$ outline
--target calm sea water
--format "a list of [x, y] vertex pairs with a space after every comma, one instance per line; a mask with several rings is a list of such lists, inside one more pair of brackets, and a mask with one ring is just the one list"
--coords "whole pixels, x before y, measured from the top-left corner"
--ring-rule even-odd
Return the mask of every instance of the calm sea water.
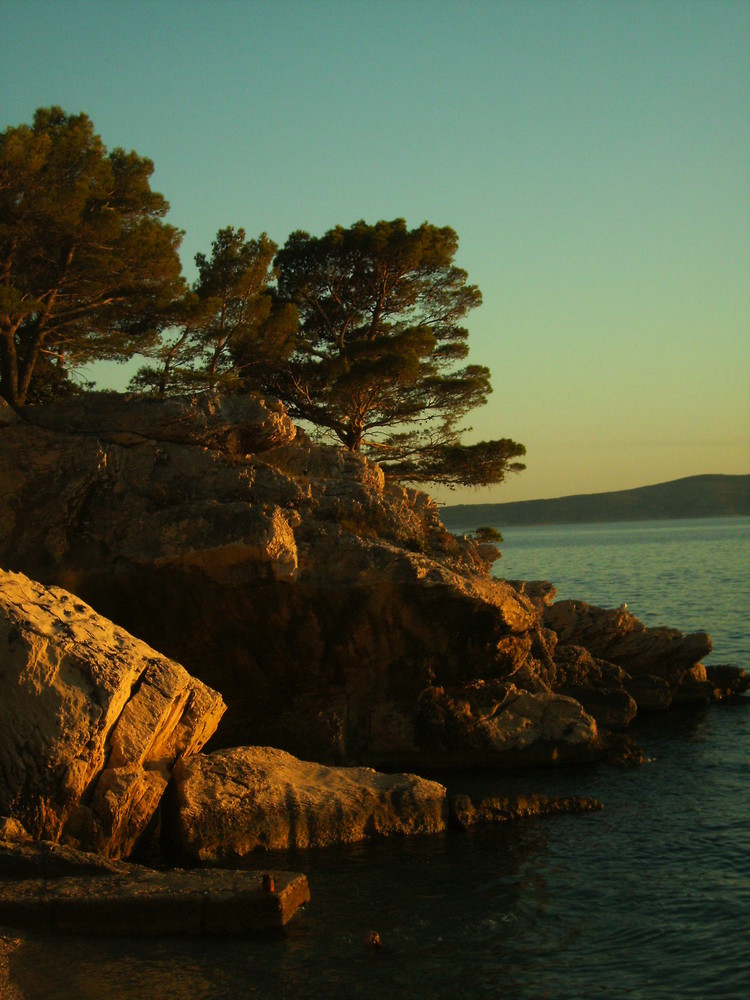
[[[734, 703], [643, 718], [635, 731], [650, 760], [635, 770], [600, 766], [511, 774], [463, 774], [443, 776], [453, 790], [491, 791], [530, 790], [594, 796], [604, 802], [604, 811], [587, 815], [536, 819], [442, 837], [421, 838], [253, 859], [258, 867], [302, 870], [308, 874], [313, 900], [284, 934], [260, 941], [227, 941], [38, 939], [27, 944], [12, 962], [13, 975], [31, 1000], [206, 1000], [257, 997], [424, 997], [585, 998], [596, 996], [640, 998], [750, 998], [750, 698]], [[750, 518], [606, 525], [507, 529], [497, 575], [554, 580], [561, 597], [576, 597], [605, 606], [627, 605], [647, 623], [710, 631], [715, 643], [711, 661], [750, 664]], [[365, 933], [377, 929], [387, 948], [373, 953], [362, 945]]]

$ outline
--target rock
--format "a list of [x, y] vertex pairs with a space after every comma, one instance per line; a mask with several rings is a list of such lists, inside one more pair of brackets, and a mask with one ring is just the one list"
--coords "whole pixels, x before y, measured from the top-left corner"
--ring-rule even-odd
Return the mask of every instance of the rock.
[[269, 401], [205, 398], [163, 401], [96, 394], [45, 407], [28, 408], [0, 437], [0, 528], [0, 563], [70, 590], [110, 619], [183, 665], [227, 698], [228, 712], [214, 745], [262, 744], [336, 763], [373, 762], [400, 756], [429, 766], [430, 756], [415, 740], [420, 694], [432, 684], [448, 687], [482, 678], [517, 676], [530, 684], [551, 665], [536, 608], [513, 587], [491, 578], [474, 545], [458, 543], [441, 524], [437, 506], [423, 493], [386, 483], [381, 469], [361, 456], [338, 449], [313, 446], [303, 435], [281, 434], [283, 411]]
[[9, 965], [12, 954], [22, 946], [23, 942], [21, 938], [0, 929], [0, 997], [4, 1000], [29, 1000], [12, 981]]
[[510, 580], [506, 581], [519, 592], [529, 599], [534, 606], [540, 612], [544, 612], [545, 608], [551, 605], [554, 601], [557, 591], [553, 584], [547, 581], [538, 581]]
[[683, 680], [712, 649], [710, 637], [704, 632], [685, 635], [678, 630], [666, 627], [648, 628], [623, 607], [610, 610], [594, 607], [583, 602], [567, 600], [555, 603], [544, 611], [544, 624], [555, 631], [561, 644], [583, 646], [593, 657], [618, 665], [630, 676], [625, 685], [640, 707], [659, 707], [670, 703]]
[[0, 842], [7, 843], [24, 843], [29, 842], [33, 839], [25, 828], [16, 818], [8, 816], [2, 816], [0, 819]]
[[296, 435], [296, 428], [278, 401], [250, 395], [223, 395], [207, 393], [191, 397], [174, 397], [164, 400], [153, 397], [101, 392], [75, 396], [42, 406], [30, 406], [23, 409], [23, 420], [33, 425], [69, 435], [94, 437], [126, 447], [132, 447], [148, 441], [165, 443], [198, 445], [203, 448], [241, 456], [264, 451], [291, 442]]
[[173, 794], [163, 821], [168, 844], [183, 860], [215, 862], [244, 856], [258, 850], [301, 849], [396, 835], [440, 832], [445, 829], [447, 813], [446, 790], [442, 785], [408, 774], [385, 775], [366, 768], [334, 768], [299, 760], [280, 750], [258, 747], [229, 749], [185, 759], [175, 766]]
[[736, 665], [720, 664], [706, 666], [698, 664], [683, 675], [679, 685], [674, 693], [674, 702], [691, 704], [712, 702], [730, 698], [743, 693], [750, 687], [750, 675]]
[[420, 723], [424, 742], [432, 747], [431, 757], [438, 766], [501, 766], [589, 760], [599, 751], [599, 734], [595, 721], [575, 699], [549, 691], [532, 692], [516, 688], [512, 683], [477, 681], [461, 689], [448, 692], [441, 688], [431, 688], [422, 695]]
[[627, 689], [632, 679], [622, 668], [594, 657], [583, 647], [566, 645], [556, 645], [554, 659], [556, 669], [555, 690], [575, 699], [594, 717], [598, 725], [610, 730], [625, 729], [637, 714], [637, 704]]
[[568, 797], [558, 798], [532, 794], [520, 796], [486, 797], [474, 799], [467, 795], [455, 795], [450, 798], [450, 823], [452, 828], [462, 830], [479, 824], [503, 822], [536, 816], [589, 812], [603, 809], [602, 803], [594, 799], [579, 797]]
[[0, 923], [10, 927], [41, 933], [60, 933], [93, 936], [153, 937], [157, 936], [250, 934], [283, 927], [310, 898], [308, 882], [304, 875], [282, 871], [273, 873], [273, 892], [263, 888], [263, 873], [242, 871], [172, 871], [159, 872], [133, 868], [126, 872], [83, 878], [64, 877], [49, 881], [33, 880], [5, 883], [0, 891]]
[[133, 868], [125, 862], [108, 859], [96, 854], [79, 851], [67, 846], [48, 842], [25, 843], [21, 844], [4, 841], [0, 841], [0, 880], [5, 881], [32, 879], [51, 879], [75, 875], [79, 876], [86, 875], [124, 873]]
[[22, 575], [0, 571], [0, 812], [19, 821], [34, 840], [49, 840], [114, 857], [127, 856], [145, 831], [160, 800], [176, 758], [199, 751], [215, 729], [224, 709], [222, 698], [175, 663], [102, 618], [78, 598], [56, 587], [46, 588]]
[[[0, 564], [65, 588], [223, 694], [229, 709], [211, 746], [272, 745], [301, 757], [333, 764], [366, 764], [400, 770], [444, 766], [450, 753], [458, 760], [489, 756], [494, 763], [561, 759], [594, 753], [600, 731], [627, 725], [635, 702], [642, 708], [670, 704], [673, 699], [704, 699], [709, 682], [692, 671], [711, 644], [707, 636], [686, 637], [670, 629], [647, 629], [624, 610], [604, 611], [576, 602], [554, 603], [551, 583], [493, 580], [477, 544], [451, 536], [440, 522], [439, 510], [426, 494], [389, 483], [379, 466], [343, 449], [317, 446], [294, 428], [278, 402], [251, 396], [162, 400], [93, 393], [48, 406], [24, 408], [0, 432]], [[479, 682], [512, 686], [520, 699], [516, 721], [483, 714], [467, 722], [462, 691]], [[130, 794], [115, 770], [107, 778], [113, 800]], [[564, 653], [562, 647], [583, 647], [588, 655]]]

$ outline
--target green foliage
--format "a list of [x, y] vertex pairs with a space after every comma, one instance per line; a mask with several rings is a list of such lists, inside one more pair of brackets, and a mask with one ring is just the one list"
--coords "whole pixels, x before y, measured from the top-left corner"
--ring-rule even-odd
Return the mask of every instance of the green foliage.
[[206, 388], [230, 391], [239, 388], [261, 388], [268, 377], [291, 353], [297, 326], [297, 313], [292, 305], [280, 302], [271, 287], [275, 275], [271, 265], [277, 246], [263, 233], [258, 239], [247, 239], [244, 230], [228, 227], [219, 231], [213, 243], [211, 257], [198, 253], [195, 259], [200, 274], [190, 296], [185, 299], [181, 327], [159, 343], [147, 354], [158, 364], [142, 368], [131, 382], [132, 389], [161, 393], [188, 392]]
[[52, 369], [39, 359], [55, 359], [60, 367], [72, 368], [97, 359], [123, 360], [168, 321], [171, 305], [185, 292], [177, 250], [182, 234], [162, 221], [169, 206], [161, 195], [150, 190], [151, 161], [118, 148], [108, 153], [87, 115], [68, 116], [58, 107], [37, 110], [32, 126], [9, 127], [0, 136], [0, 391], [11, 405], [23, 405], [29, 396], [44, 396], [41, 386], [32, 391], [33, 382], [50, 375]]
[[481, 526], [470, 532], [470, 536], [476, 541], [481, 544], [501, 544], [503, 541], [503, 537], [499, 530], [493, 527], [487, 526]]
[[391, 477], [414, 483], [435, 482], [452, 488], [458, 485], [478, 486], [502, 482], [507, 474], [522, 471], [526, 465], [514, 460], [525, 455], [525, 447], [509, 439], [485, 441], [466, 446], [456, 439], [457, 435], [446, 435], [443, 439], [439, 437], [420, 446], [419, 438], [415, 442], [404, 435], [404, 440], [409, 442], [409, 447], [404, 446], [401, 457], [394, 460], [380, 460], [384, 471]]
[[523, 448], [508, 441], [485, 442], [468, 450], [461, 445], [458, 424], [471, 409], [484, 403], [491, 390], [489, 369], [478, 365], [461, 365], [468, 353], [468, 330], [461, 324], [470, 310], [482, 303], [478, 287], [467, 283], [467, 273], [452, 263], [459, 243], [453, 229], [426, 224], [409, 231], [403, 219], [369, 225], [361, 221], [346, 229], [339, 226], [317, 239], [302, 231], [293, 233], [277, 256], [279, 296], [297, 306], [301, 326], [294, 354], [269, 387], [288, 405], [292, 417], [314, 424], [354, 451], [361, 450], [381, 463], [389, 476], [411, 482], [438, 481], [449, 485], [499, 482], [506, 473], [523, 467], [508, 460], [524, 453]]

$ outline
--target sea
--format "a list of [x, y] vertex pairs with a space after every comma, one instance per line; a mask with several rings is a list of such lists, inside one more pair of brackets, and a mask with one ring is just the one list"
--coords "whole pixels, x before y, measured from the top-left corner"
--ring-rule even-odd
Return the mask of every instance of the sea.
[[[515, 772], [463, 772], [439, 775], [453, 791], [500, 793], [528, 791], [595, 797], [604, 805], [602, 812], [528, 819], [439, 836], [409, 838], [314, 851], [254, 856], [247, 867], [306, 872], [312, 900], [283, 932], [260, 939], [29, 939], [11, 959], [13, 980], [29, 1000], [245, 1000], [249, 998], [641, 998], [645, 999], [750, 998], [750, 697], [731, 702], [642, 716], [632, 729], [647, 760], [636, 768], [606, 764]], [[715, 519], [507, 528], [494, 574], [502, 577], [552, 580], [561, 598], [575, 597], [607, 608], [626, 604], [646, 624], [709, 631], [715, 648], [705, 662], [750, 664], [750, 518]], [[365, 948], [364, 937], [375, 929], [384, 947]]]

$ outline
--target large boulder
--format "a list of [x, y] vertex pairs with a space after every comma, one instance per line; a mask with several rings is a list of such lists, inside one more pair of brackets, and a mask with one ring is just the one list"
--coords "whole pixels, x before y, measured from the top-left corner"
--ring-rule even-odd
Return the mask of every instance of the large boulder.
[[0, 814], [15, 818], [35, 840], [57, 841], [112, 857], [128, 856], [144, 833], [156, 810], [176, 759], [197, 752], [213, 733], [225, 708], [221, 697], [174, 662], [101, 617], [77, 597], [56, 587], [45, 587], [20, 574], [0, 571]]
[[191, 861], [218, 861], [241, 857], [258, 850], [291, 849], [326, 846], [394, 835], [440, 832], [446, 828], [448, 809], [445, 787], [410, 774], [382, 774], [365, 767], [338, 768], [302, 761], [282, 751], [262, 746], [218, 751], [181, 760], [175, 768], [169, 806], [165, 809], [164, 830], [170, 847], [180, 858]]

